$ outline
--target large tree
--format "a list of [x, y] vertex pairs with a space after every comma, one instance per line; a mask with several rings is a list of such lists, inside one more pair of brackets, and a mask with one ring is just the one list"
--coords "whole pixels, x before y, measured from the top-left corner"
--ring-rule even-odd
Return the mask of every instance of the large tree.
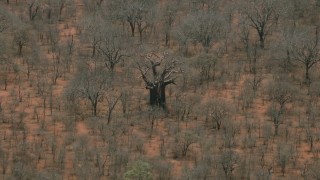
[[175, 59], [170, 57], [165, 53], [159, 55], [155, 53], [150, 53], [142, 57], [145, 59], [143, 63], [138, 62], [137, 67], [141, 74], [141, 76], [144, 81], [146, 85], [146, 89], [150, 90], [150, 105], [155, 106], [161, 107], [165, 109], [166, 107], [166, 100], [165, 89], [167, 85], [174, 84], [177, 77], [177, 73], [181, 72], [178, 66], [179, 62]]

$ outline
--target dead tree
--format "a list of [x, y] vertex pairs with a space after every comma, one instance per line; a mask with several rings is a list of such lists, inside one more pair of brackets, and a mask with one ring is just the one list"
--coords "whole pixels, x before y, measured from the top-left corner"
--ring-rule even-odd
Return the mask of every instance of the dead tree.
[[166, 53], [159, 55], [154, 53], [150, 53], [144, 56], [144, 63], [137, 63], [137, 67], [141, 74], [141, 76], [144, 81], [146, 85], [146, 89], [150, 90], [150, 106], [157, 106], [166, 109], [166, 99], [165, 90], [166, 86], [171, 84], [175, 84], [175, 80], [178, 78], [177, 73], [182, 72], [178, 67], [178, 61], [174, 59], [168, 57]]

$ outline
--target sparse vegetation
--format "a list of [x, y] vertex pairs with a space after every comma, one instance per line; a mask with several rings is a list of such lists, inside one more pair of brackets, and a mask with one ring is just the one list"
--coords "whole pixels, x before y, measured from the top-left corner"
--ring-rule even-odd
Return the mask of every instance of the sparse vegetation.
[[0, 7], [0, 179], [110, 179], [147, 180], [151, 179], [168, 180], [195, 179], [319, 179], [320, 125], [319, 101], [320, 95], [319, 71], [320, 49], [319, 40], [320, 0], [300, 0], [182, 0], [176, 1], [160, 0], [2, 0]]

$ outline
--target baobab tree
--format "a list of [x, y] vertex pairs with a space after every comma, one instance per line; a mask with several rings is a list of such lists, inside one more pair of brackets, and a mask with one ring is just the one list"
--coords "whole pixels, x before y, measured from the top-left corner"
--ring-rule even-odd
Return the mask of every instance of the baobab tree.
[[175, 80], [176, 80], [178, 76], [177, 74], [182, 70], [178, 67], [179, 63], [178, 60], [175, 59], [167, 56], [169, 55], [166, 53], [159, 55], [155, 53], [150, 53], [142, 57], [144, 58], [144, 63], [137, 63], [137, 69], [140, 71], [142, 79], [143, 79], [146, 85], [146, 89], [150, 90], [150, 105], [155, 106], [161, 107], [166, 109], [166, 99], [165, 90], [166, 86], [171, 84], [175, 84]]

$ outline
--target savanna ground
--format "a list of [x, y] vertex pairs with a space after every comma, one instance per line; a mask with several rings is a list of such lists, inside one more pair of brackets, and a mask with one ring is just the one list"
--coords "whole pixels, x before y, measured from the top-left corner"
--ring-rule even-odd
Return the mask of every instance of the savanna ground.
[[[319, 142], [319, 100], [320, 92], [319, 73], [320, 48], [318, 31], [320, 19], [319, 2], [310, 0], [302, 1], [244, 0], [238, 1], [182, 0], [178, 1], [112, 0], [8, 0], [0, 2], [0, 151], [0, 171], [3, 179], [157, 179], [161, 180], [182, 179], [320, 179]], [[149, 90], [162, 80], [166, 84], [166, 108], [161, 104], [149, 105]]]

